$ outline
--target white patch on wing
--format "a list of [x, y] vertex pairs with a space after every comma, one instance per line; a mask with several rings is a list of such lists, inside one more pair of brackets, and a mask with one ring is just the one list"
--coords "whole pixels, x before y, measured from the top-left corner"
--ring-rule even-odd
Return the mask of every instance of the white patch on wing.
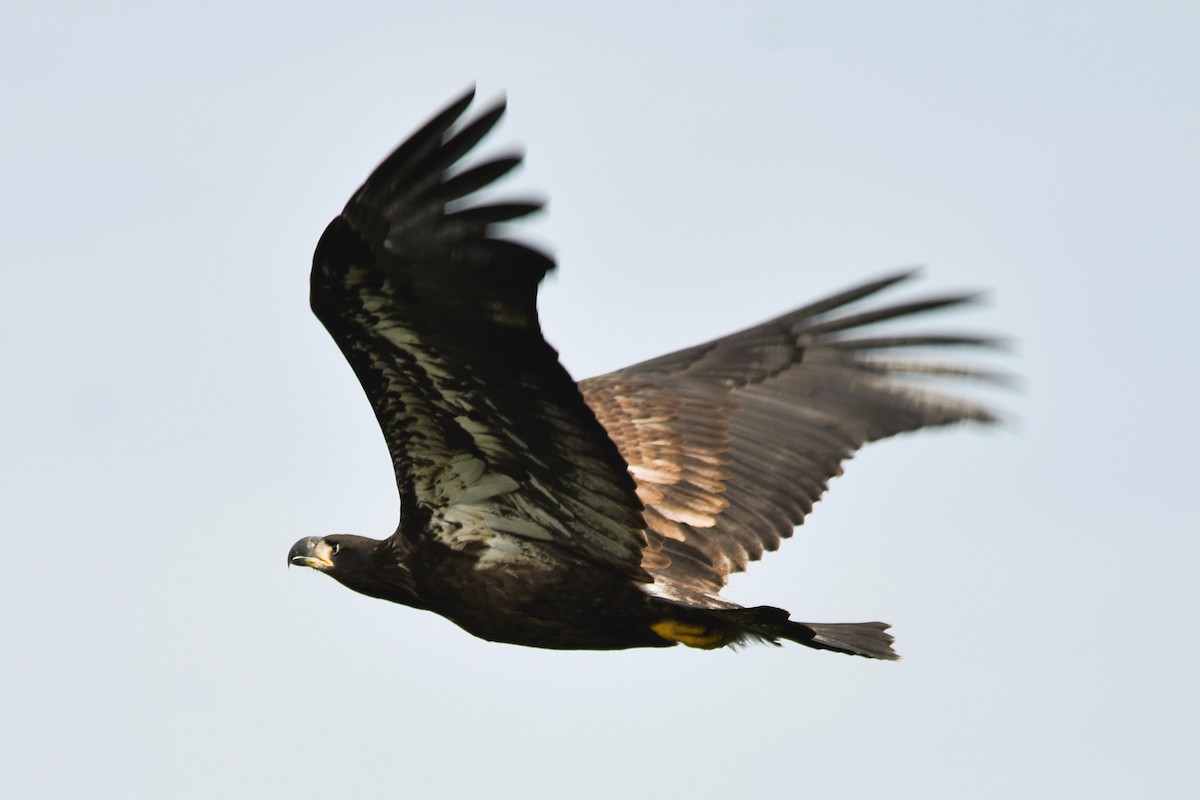
[[518, 482], [506, 475], [497, 473], [482, 473], [483, 463], [475, 459], [470, 459], [471, 463], [479, 466], [479, 472], [471, 478], [459, 477], [462, 487], [460, 493], [449, 497], [450, 502], [454, 507], [461, 506], [468, 507], [475, 506], [496, 496], [509, 493], [519, 488]]
[[511, 508], [494, 503], [475, 505], [456, 503], [447, 508], [442, 515], [443, 520], [458, 527], [452, 537], [459, 541], [446, 543], [459, 549], [472, 540], [472, 536], [481, 541], [495, 533], [508, 533], [532, 540], [552, 541], [556, 538], [552, 530], [556, 527], [553, 520], [544, 513], [515, 515]]
[[[456, 513], [453, 520], [450, 514], [433, 525], [435, 539], [456, 550], [463, 550], [473, 545], [482, 548], [475, 570], [493, 569], [532, 568], [550, 570], [556, 567], [556, 560], [537, 544], [525, 533], [511, 533], [495, 528], [484, 514], [473, 514]], [[456, 509], [459, 513], [464, 509]]]
[[[487, 456], [502, 457], [509, 455], [513, 449], [513, 444], [497, 435], [493, 428], [467, 415], [458, 415], [455, 420], [459, 427], [470, 435], [479, 449]], [[501, 424], [506, 423], [488, 404], [492, 419], [500, 420]]]
[[527, 540], [515, 537], [501, 535], [492, 537], [488, 542], [488, 546], [475, 566], [475, 570], [521, 567], [533, 567], [545, 570], [552, 570], [557, 566], [556, 561], [543, 550]]
[[[452, 456], [450, 462], [450, 470], [457, 479], [465, 488], [480, 481], [484, 474], [485, 462], [469, 454], [460, 453]], [[483, 499], [499, 492], [492, 492], [488, 494], [482, 494], [476, 499]]]

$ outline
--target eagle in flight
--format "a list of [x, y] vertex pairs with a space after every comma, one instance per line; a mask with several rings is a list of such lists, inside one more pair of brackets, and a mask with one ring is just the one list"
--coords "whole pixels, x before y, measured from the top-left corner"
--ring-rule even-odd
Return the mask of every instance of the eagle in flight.
[[865, 333], [871, 324], [963, 303], [972, 295], [954, 295], [857, 310], [850, 306], [911, 276], [901, 273], [865, 283], [740, 332], [576, 383], [541, 334], [536, 304], [539, 283], [555, 263], [543, 252], [500, 236], [496, 227], [538, 211], [540, 202], [469, 202], [470, 197], [519, 165], [520, 155], [505, 155], [463, 169], [459, 163], [496, 124], [506, 108], [502, 100], [464, 123], [473, 90], [446, 107], [386, 158], [325, 230], [314, 253], [310, 304], [354, 370], [375, 412], [392, 458], [402, 511], [398, 530], [383, 541], [343, 534], [304, 538], [290, 550], [288, 563], [315, 568], [361, 594], [435, 612], [483, 639], [543, 648], [606, 649], [684, 645], [701, 648], [790, 640], [810, 647], [879, 659], [896, 659], [885, 623], [802, 623], [775, 606], [742, 607], [719, 596], [727, 578], [788, 538], [855, 450], [868, 442], [930, 426], [995, 419], [984, 407], [919, 386], [918, 378], [984, 376], [982, 370], [899, 357], [896, 353], [933, 345], [988, 346], [991, 340], [975, 336]]

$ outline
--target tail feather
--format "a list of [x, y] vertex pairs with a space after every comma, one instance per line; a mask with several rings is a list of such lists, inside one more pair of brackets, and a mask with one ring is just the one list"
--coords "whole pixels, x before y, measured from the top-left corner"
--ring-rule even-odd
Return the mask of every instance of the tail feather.
[[786, 638], [814, 648], [828, 650], [882, 660], [897, 660], [901, 657], [891, 648], [895, 638], [886, 632], [890, 625], [882, 622], [816, 624], [789, 621], [782, 634]]
[[886, 632], [890, 626], [882, 622], [848, 623], [804, 623], [790, 620], [787, 612], [782, 609], [766, 606], [724, 610], [717, 613], [728, 622], [733, 622], [745, 632], [745, 637], [778, 644], [780, 639], [786, 639], [809, 647], [882, 660], [899, 660], [899, 655], [891, 648], [895, 638]]

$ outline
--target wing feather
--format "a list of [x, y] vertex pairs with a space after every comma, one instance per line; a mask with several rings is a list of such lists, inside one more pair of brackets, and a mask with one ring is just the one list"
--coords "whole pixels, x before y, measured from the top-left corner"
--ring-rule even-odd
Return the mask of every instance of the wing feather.
[[991, 373], [968, 366], [897, 359], [884, 354], [897, 349], [939, 346], [992, 347], [996, 340], [970, 335], [910, 334], [848, 338], [864, 326], [970, 302], [975, 295], [947, 295], [847, 314], [845, 307], [907, 279], [913, 273], [901, 273], [866, 283], [738, 333], [581, 382], [581, 390], [629, 464], [645, 506], [651, 557], [643, 563], [665, 594], [712, 604], [730, 574], [778, 547], [806, 517], [847, 458], [867, 442], [919, 428], [968, 421], [989, 422], [995, 419], [987, 409], [918, 384], [917, 378], [991, 378]]
[[432, 535], [454, 548], [491, 547], [485, 563], [503, 565], [506, 554], [525, 551], [502, 540], [504, 536], [554, 543], [585, 558], [612, 565], [641, 580], [649, 580], [640, 567], [645, 540], [642, 507], [626, 464], [541, 333], [536, 306], [537, 285], [554, 264], [548, 256], [522, 244], [498, 238], [490, 226], [533, 213], [541, 204], [519, 201], [462, 208], [470, 196], [518, 166], [520, 155], [506, 155], [460, 170], [457, 163], [495, 126], [505, 109], [500, 101], [466, 124], [458, 125], [474, 94], [469, 92], [442, 111], [384, 160], [324, 233], [316, 251], [311, 279], [311, 304], [356, 373], [375, 412], [391, 454], [403, 506], [399, 536]]

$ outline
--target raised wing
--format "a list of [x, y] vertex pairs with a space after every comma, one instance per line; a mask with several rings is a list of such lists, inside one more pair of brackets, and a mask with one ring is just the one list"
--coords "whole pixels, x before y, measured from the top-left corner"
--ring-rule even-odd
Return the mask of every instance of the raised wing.
[[584, 381], [580, 389], [628, 463], [644, 503], [649, 543], [643, 563], [662, 591], [693, 602], [715, 598], [731, 572], [739, 571], [790, 536], [825, 490], [828, 480], [841, 472], [840, 463], [867, 442], [910, 430], [968, 420], [993, 421], [993, 415], [978, 405], [919, 386], [914, 377], [989, 377], [969, 368], [887, 357], [894, 350], [935, 345], [986, 346], [993, 342], [980, 337], [935, 335], [855, 336], [866, 325], [965, 302], [971, 296], [955, 295], [847, 314], [845, 306], [908, 278], [907, 272], [868, 283], [744, 331]]
[[463, 200], [517, 166], [520, 155], [506, 155], [466, 169], [451, 170], [497, 122], [505, 108], [501, 100], [466, 125], [455, 126], [474, 96], [470, 91], [430, 121], [384, 161], [326, 229], [317, 248], [311, 278], [311, 304], [358, 376], [378, 419], [391, 455], [403, 506], [399, 536], [417, 536], [426, 531], [455, 548], [479, 548], [482, 560], [502, 563], [517, 541], [554, 542], [590, 560], [612, 564], [643, 580], [650, 580], [639, 566], [645, 541], [641, 508], [624, 461], [541, 334], [536, 307], [537, 286], [554, 262], [540, 251], [494, 236], [493, 225], [520, 218], [541, 208], [538, 202], [508, 202], [464, 207]]

